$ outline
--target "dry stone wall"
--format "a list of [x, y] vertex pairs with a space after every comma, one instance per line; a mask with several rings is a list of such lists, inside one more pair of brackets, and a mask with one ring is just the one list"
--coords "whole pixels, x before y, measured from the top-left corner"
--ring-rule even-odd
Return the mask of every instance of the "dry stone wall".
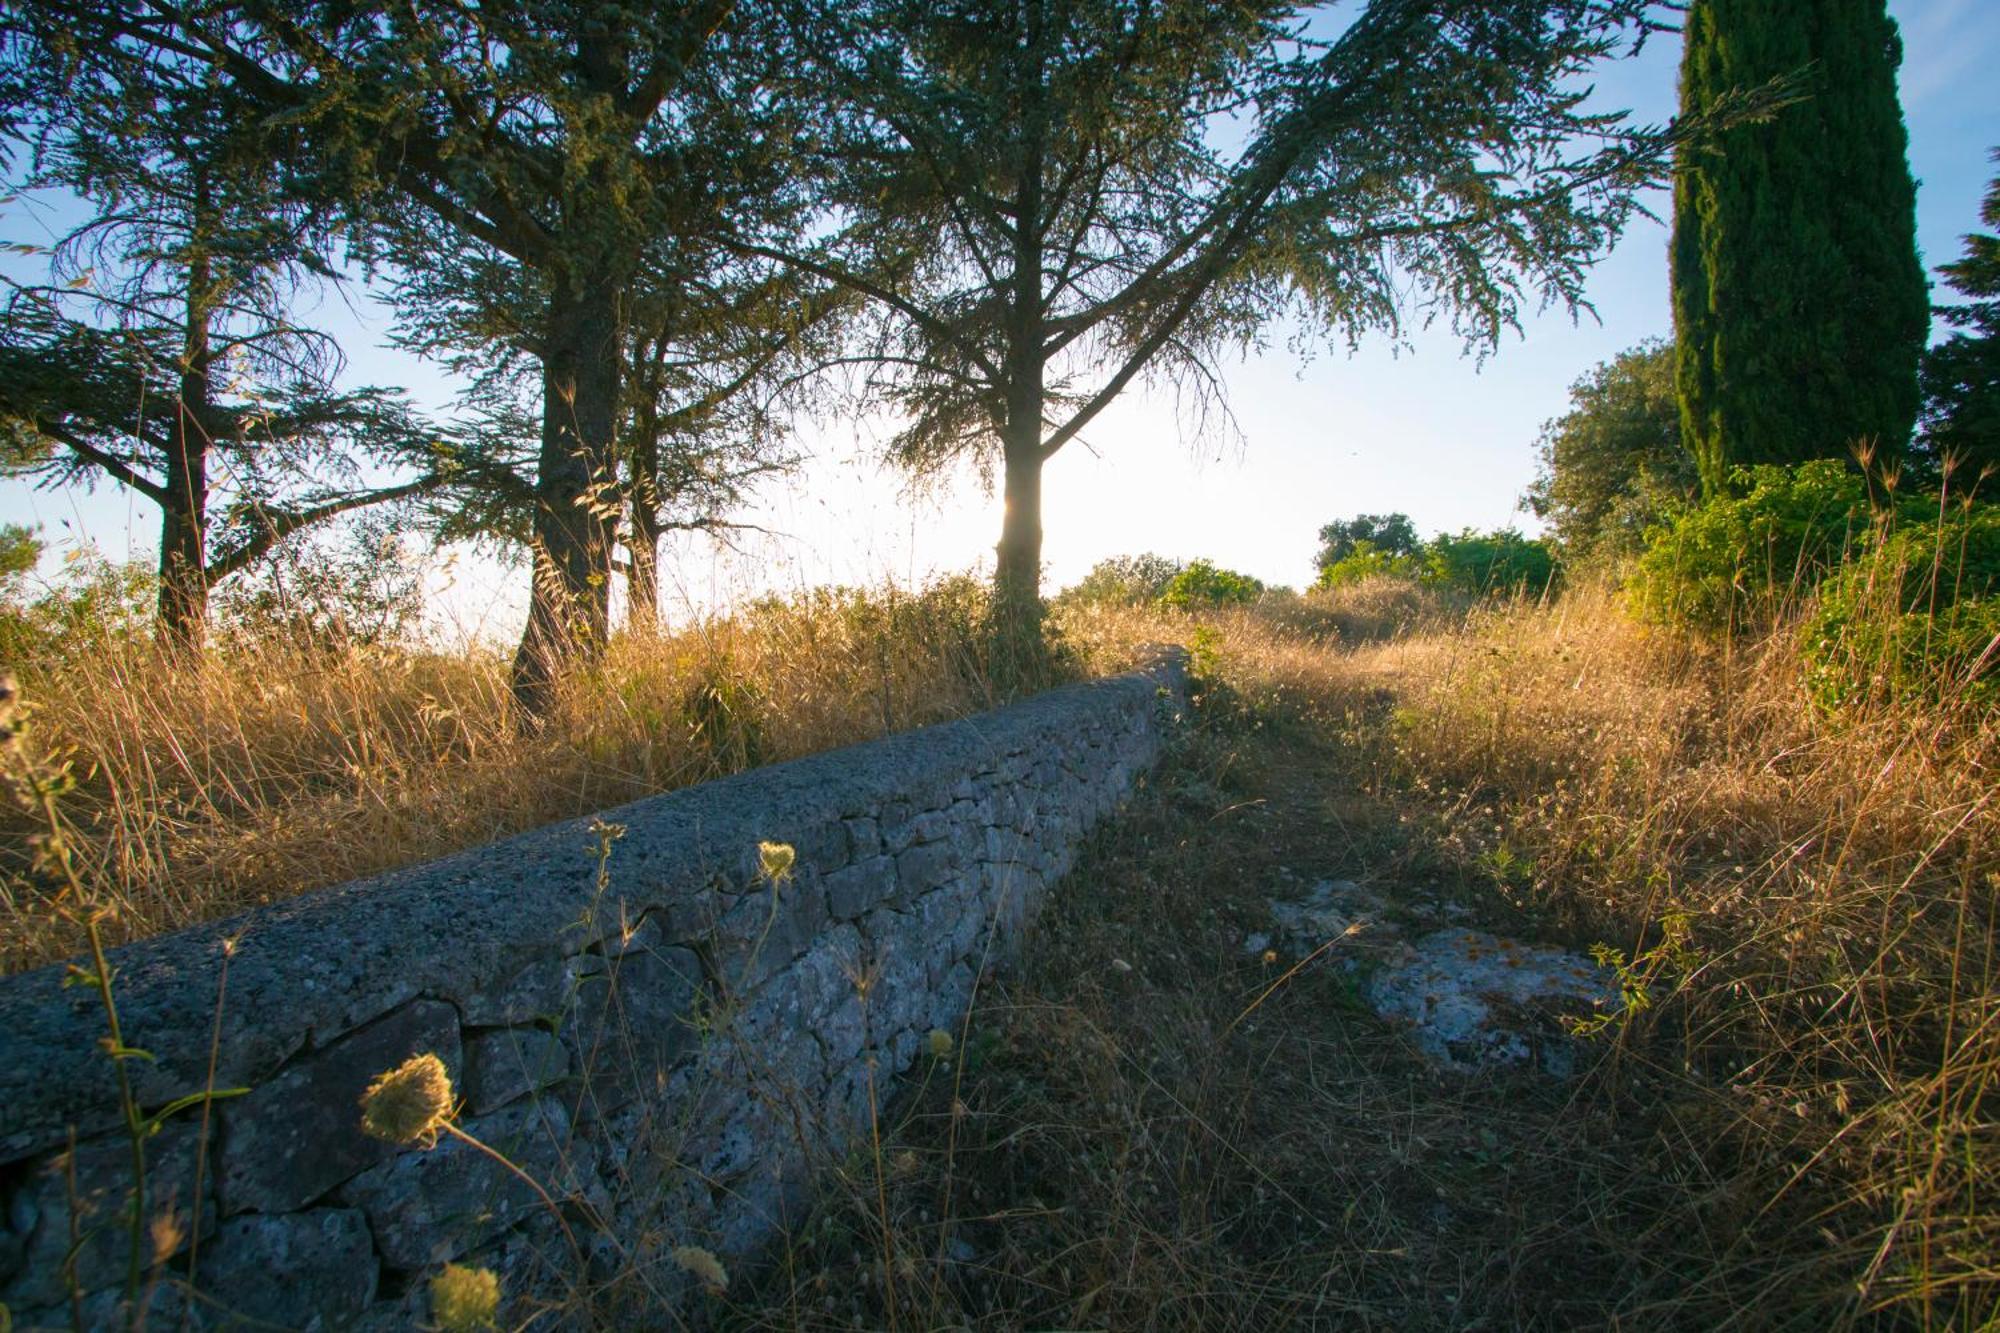
[[[156, 1325], [325, 1327], [408, 1328], [426, 1322], [425, 1279], [447, 1260], [495, 1269], [511, 1302], [590, 1299], [658, 1313], [692, 1281], [673, 1250], [695, 1245], [729, 1262], [750, 1256], [807, 1202], [815, 1165], [852, 1147], [893, 1076], [916, 1060], [932, 1028], [954, 1029], [986, 967], [1006, 955], [1087, 832], [1122, 801], [1156, 756], [1183, 698], [1180, 660], [1167, 655], [1146, 671], [1051, 692], [993, 713], [742, 774], [604, 813], [600, 821], [571, 821], [415, 868], [319, 892], [113, 952], [125, 1040], [148, 1056], [124, 1062], [148, 1115], [192, 1096], [148, 1141], [142, 1287]], [[94, 995], [53, 968], [0, 981], [0, 1291], [19, 1328], [113, 1325], [127, 1284], [132, 1162]], [[361, 1133], [358, 1099], [374, 1077], [423, 1052], [442, 1059], [458, 1097], [458, 1124], [512, 1166], [454, 1135], [403, 1149]], [[759, 842], [794, 846], [794, 874], [776, 885], [759, 872]]]

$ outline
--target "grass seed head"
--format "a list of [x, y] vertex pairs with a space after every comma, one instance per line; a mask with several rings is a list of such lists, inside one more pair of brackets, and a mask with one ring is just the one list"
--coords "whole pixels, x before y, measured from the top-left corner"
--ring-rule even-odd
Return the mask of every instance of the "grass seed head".
[[714, 1295], [725, 1293], [729, 1285], [729, 1277], [726, 1269], [717, 1256], [707, 1249], [694, 1246], [681, 1246], [673, 1252], [674, 1259], [680, 1267], [701, 1282], [705, 1290]]

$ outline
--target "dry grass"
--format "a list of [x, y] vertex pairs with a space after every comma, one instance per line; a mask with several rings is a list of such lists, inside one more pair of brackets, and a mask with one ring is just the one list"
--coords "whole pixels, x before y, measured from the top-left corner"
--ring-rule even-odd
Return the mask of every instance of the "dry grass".
[[[1244, 612], [1188, 620], [1103, 611], [1069, 620], [1073, 641], [1112, 646], [1179, 636], [1209, 668], [1207, 724], [1140, 809], [1098, 846], [1054, 904], [1021, 971], [988, 982], [954, 1063], [923, 1070], [882, 1150], [849, 1161], [815, 1222], [799, 1230], [776, 1273], [730, 1317], [752, 1327], [1276, 1327], [1987, 1328], [2000, 1310], [2000, 1154], [1991, 1089], [2000, 1049], [1993, 927], [2000, 860], [1996, 719], [1935, 704], [1828, 719], [1804, 700], [1791, 638], [1710, 644], [1641, 629], [1604, 589], [1584, 587], [1555, 604], [1502, 606], [1343, 651], [1325, 632]], [[1504, 932], [1621, 947], [1655, 1003], [1598, 1043], [1599, 1061], [1578, 1085], [1439, 1078], [1359, 1006], [1350, 974], [1315, 968], [1258, 1002], [1272, 975], [1239, 944], [1288, 884], [1332, 874], [1364, 879], [1410, 905], [1451, 895]], [[1685, 918], [1685, 948], [1662, 947], [1663, 923]]]
[[[506, 700], [506, 654], [485, 648], [457, 652], [315, 648], [293, 642], [234, 643], [187, 668], [164, 663], [148, 642], [132, 640], [22, 672], [40, 751], [69, 754], [79, 786], [64, 800], [86, 881], [110, 909], [110, 942], [149, 935], [734, 771], [985, 709], [994, 703], [978, 645], [984, 595], [968, 580], [951, 580], [920, 592], [821, 592], [642, 639], [620, 637], [597, 673], [571, 683], [551, 726], [530, 737], [512, 726]], [[20, 875], [24, 860], [8, 865], [0, 911], [0, 973], [20, 970], [77, 953], [82, 936]], [[0, 847], [22, 848], [31, 828], [9, 809], [0, 811]]]
[[[1129, 817], [1103, 836], [1050, 907], [1020, 968], [988, 979], [948, 1058], [919, 1062], [872, 1145], [830, 1168], [821, 1204], [764, 1275], [706, 1303], [702, 1318], [741, 1327], [888, 1327], [1987, 1328], [2000, 1313], [2000, 974], [1993, 941], [2000, 893], [1999, 719], [1956, 704], [1877, 703], [1835, 719], [1809, 703], [1791, 635], [1712, 642], [1640, 627], [1602, 587], [1576, 587], [1554, 603], [1462, 609], [1386, 584], [1206, 616], [1070, 605], [1058, 621], [1076, 671], [1116, 670], [1149, 640], [1187, 642], [1199, 671], [1200, 724]], [[963, 588], [922, 598], [791, 604], [617, 650], [544, 736], [523, 740], [503, 723], [500, 662], [474, 657], [325, 658], [270, 649], [161, 685], [143, 654], [72, 667], [72, 692], [43, 688], [40, 725], [96, 767], [77, 796], [99, 875], [124, 901], [123, 930], [160, 928], [739, 767], [983, 707], [991, 701]], [[1597, 1041], [1598, 1060], [1578, 1084], [1441, 1078], [1359, 1004], [1355, 972], [1319, 966], [1283, 982], [1241, 943], [1287, 886], [1329, 876], [1357, 878], [1404, 903], [1412, 926], [1449, 898], [1498, 931], [1622, 949], [1654, 1003]], [[23, 901], [6, 927], [13, 965], [59, 954], [68, 945]]]

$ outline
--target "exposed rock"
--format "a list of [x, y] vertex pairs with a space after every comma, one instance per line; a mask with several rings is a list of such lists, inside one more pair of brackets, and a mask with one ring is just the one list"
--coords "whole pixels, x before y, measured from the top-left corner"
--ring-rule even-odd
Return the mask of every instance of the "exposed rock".
[[1412, 962], [1376, 974], [1365, 987], [1369, 1003], [1383, 1017], [1409, 1024], [1415, 1043], [1437, 1062], [1456, 1069], [1473, 1070], [1534, 1063], [1560, 1078], [1574, 1072], [1574, 1040], [1564, 1032], [1561, 1021], [1565, 1016], [1585, 1016], [1617, 1006], [1619, 993], [1611, 973], [1587, 959], [1561, 949], [1523, 944], [1482, 932], [1456, 928], [1437, 931], [1416, 941]]
[[[16, 1279], [0, 1291], [0, 1298], [17, 1308], [56, 1304], [68, 1291], [62, 1265], [71, 1245], [73, 1203], [75, 1230], [83, 1239], [74, 1259], [78, 1284], [86, 1292], [125, 1281], [131, 1235], [126, 1219], [133, 1177], [129, 1140], [119, 1135], [79, 1144], [72, 1159], [52, 1158], [21, 1191], [30, 1198], [18, 1200], [12, 1210], [34, 1226]], [[183, 1251], [191, 1233], [193, 1192], [199, 1144], [199, 1121], [180, 1117], [147, 1141], [146, 1227], [142, 1243], [148, 1259], [164, 1238], [168, 1256]], [[215, 1208], [206, 1205], [200, 1210], [204, 1235], [214, 1229]], [[212, 1186], [214, 1162], [211, 1156], [205, 1191]]]
[[[491, 1156], [456, 1138], [446, 1138], [428, 1150], [408, 1151], [354, 1179], [340, 1191], [341, 1200], [366, 1212], [382, 1259], [396, 1269], [411, 1270], [458, 1257], [545, 1205], [531, 1186]], [[547, 1100], [518, 1103], [495, 1114], [466, 1122], [466, 1131], [507, 1159], [559, 1201], [580, 1191], [595, 1169], [593, 1148], [570, 1133], [569, 1117], [559, 1102]]]

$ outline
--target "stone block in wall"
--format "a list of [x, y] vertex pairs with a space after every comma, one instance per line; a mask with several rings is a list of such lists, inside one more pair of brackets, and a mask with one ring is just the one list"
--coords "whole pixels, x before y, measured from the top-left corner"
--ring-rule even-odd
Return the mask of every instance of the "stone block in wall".
[[597, 976], [587, 979], [559, 1030], [594, 1098], [608, 1107], [637, 1091], [658, 1092], [675, 1063], [698, 1043], [697, 1010], [704, 982], [700, 959], [688, 948], [666, 947], [628, 955]]
[[947, 840], [911, 846], [897, 856], [897, 900], [908, 902], [938, 887], [950, 878], [964, 858], [957, 846]]
[[483, 1114], [566, 1078], [572, 1070], [571, 1052], [558, 1036], [538, 1027], [493, 1029], [465, 1039], [465, 1064], [464, 1095], [471, 1114]]
[[824, 882], [830, 916], [837, 921], [854, 921], [896, 893], [896, 861], [885, 854], [860, 860], [826, 878]]
[[952, 817], [943, 809], [924, 809], [905, 815], [898, 813], [896, 817], [884, 816], [881, 829], [884, 850], [891, 854], [898, 854], [918, 845], [937, 841], [949, 835]]
[[370, 1081], [416, 1054], [434, 1053], [443, 1060], [457, 1087], [462, 1074], [458, 1014], [449, 1004], [418, 1000], [312, 1054], [300, 1058], [242, 1098], [221, 1104], [225, 1134], [220, 1166], [221, 1201], [225, 1215], [246, 1211], [285, 1212], [302, 1208], [357, 1173], [387, 1159], [396, 1148], [362, 1132], [359, 1101]]
[[739, 899], [700, 940], [726, 993], [740, 995], [755, 989], [772, 974], [783, 969], [812, 946], [829, 921], [827, 883], [816, 876], [801, 876], [772, 889], [767, 887]]
[[877, 819], [866, 816], [853, 816], [842, 821], [848, 849], [848, 863], [851, 865], [879, 855], [882, 849], [880, 830]]
[[[340, 1189], [339, 1200], [366, 1213], [378, 1252], [391, 1268], [408, 1272], [453, 1259], [546, 1207], [533, 1188], [508, 1168], [471, 1145], [447, 1136], [431, 1148], [411, 1148], [359, 1175]], [[558, 1098], [523, 1101], [493, 1114], [464, 1121], [465, 1130], [536, 1181], [558, 1203], [596, 1193], [594, 1144], [570, 1132], [570, 1116]]]
[[[122, 1135], [80, 1143], [73, 1153], [59, 1153], [40, 1162], [13, 1205], [22, 1220], [31, 1224], [20, 1271], [0, 1292], [0, 1299], [16, 1309], [58, 1304], [70, 1289], [62, 1271], [74, 1229], [83, 1238], [74, 1258], [78, 1288], [87, 1293], [124, 1285], [131, 1248], [128, 1207], [134, 1178], [129, 1140]], [[141, 1249], [143, 1262], [183, 1252], [193, 1231], [200, 1130], [198, 1109], [194, 1118], [175, 1118], [147, 1141], [147, 1181]], [[213, 1187], [214, 1158], [209, 1156], [200, 1211], [203, 1235], [214, 1230], [216, 1209], [205, 1198]], [[164, 1254], [155, 1253], [165, 1241]]]
[[607, 962], [595, 953], [548, 958], [532, 963], [492, 989], [456, 997], [463, 1020], [468, 1026], [510, 1026], [555, 1019], [571, 1007], [583, 979], [603, 973]]
[[245, 1214], [223, 1221], [212, 1241], [204, 1244], [197, 1283], [214, 1323], [227, 1327], [233, 1320], [260, 1321], [267, 1325], [292, 1326], [305, 1311], [317, 1316], [326, 1327], [341, 1327], [374, 1301], [380, 1270], [367, 1221], [357, 1209], [315, 1208], [303, 1212], [272, 1215]]

